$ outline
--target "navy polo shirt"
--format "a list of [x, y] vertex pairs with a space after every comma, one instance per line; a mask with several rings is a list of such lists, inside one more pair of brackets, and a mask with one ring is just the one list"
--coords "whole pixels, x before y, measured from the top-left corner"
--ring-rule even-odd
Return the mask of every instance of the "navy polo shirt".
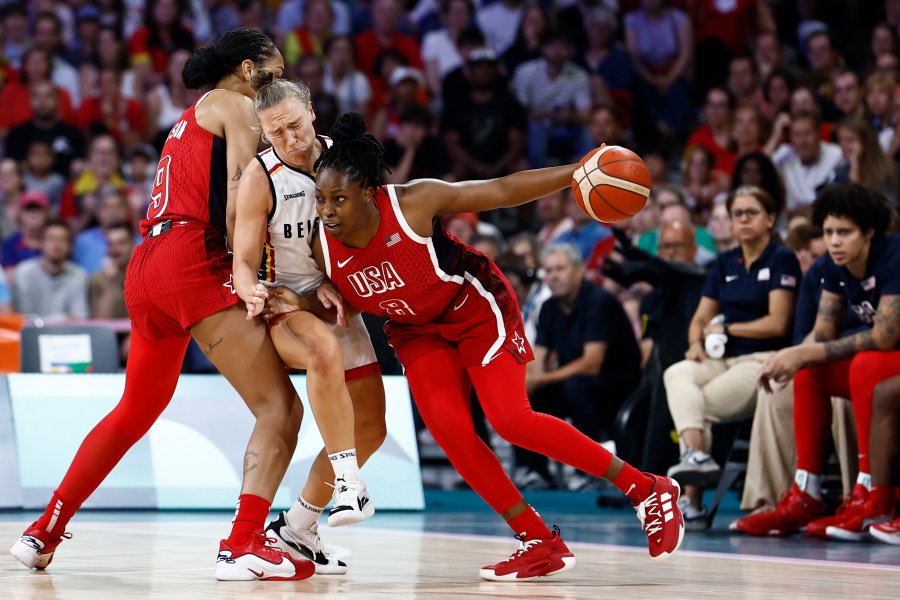
[[860, 320], [871, 328], [881, 295], [900, 295], [900, 236], [877, 236], [872, 239], [865, 274], [862, 279], [857, 279], [845, 267], [836, 265], [828, 254], [826, 259], [823, 287], [827, 291], [844, 296], [850, 308]]
[[[793, 344], [797, 345], [801, 344], [814, 327], [815, 322], [824, 282], [827, 255], [823, 255], [813, 263], [801, 281], [795, 310]], [[841, 336], [849, 335], [867, 326], [859, 320], [855, 312], [848, 308], [847, 314], [841, 328]]]
[[595, 284], [584, 281], [570, 313], [564, 313], [558, 298], [552, 297], [547, 299], [542, 306], [538, 320], [536, 344], [557, 353], [560, 367], [583, 356], [584, 344], [590, 342], [606, 342], [607, 350], [601, 369], [601, 375], [614, 377], [625, 382], [636, 382], [640, 375], [641, 354], [631, 323], [620, 303], [614, 296]]
[[[719, 305], [719, 312], [724, 315], [727, 324], [753, 321], [769, 314], [769, 293], [774, 290], [783, 289], [796, 292], [801, 279], [800, 265], [794, 253], [780, 242], [773, 238], [758, 258], [751, 264], [749, 270], [745, 267], [742, 251], [740, 247], [722, 253], [709, 268], [703, 295], [717, 301]], [[776, 350], [790, 345], [790, 335], [764, 339], [754, 339], [742, 338], [731, 335], [726, 346], [726, 356], [739, 356], [755, 352]]]

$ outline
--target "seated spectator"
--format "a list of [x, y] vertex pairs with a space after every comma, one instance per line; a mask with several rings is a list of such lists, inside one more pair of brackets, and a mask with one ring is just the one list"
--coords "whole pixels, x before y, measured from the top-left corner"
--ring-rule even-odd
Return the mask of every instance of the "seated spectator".
[[453, 176], [449, 156], [444, 146], [431, 132], [433, 128], [433, 118], [431, 113], [426, 107], [414, 106], [400, 116], [397, 135], [384, 143], [384, 162], [391, 169], [385, 176], [385, 183], [405, 183], [413, 179], [434, 178], [452, 182]]
[[397, 28], [402, 15], [402, 8], [398, 0], [373, 0], [370, 5], [370, 11], [372, 27], [359, 34], [356, 38], [357, 60], [357, 67], [372, 80], [379, 75], [375, 68], [375, 60], [384, 51], [388, 49], [395, 49], [405, 60], [405, 64], [417, 69], [422, 70], [423, 66], [419, 45], [415, 39], [399, 32]]
[[816, 94], [830, 100], [833, 96], [833, 89], [832, 84], [834, 76], [843, 66], [844, 59], [834, 48], [831, 35], [827, 28], [815, 30], [800, 41], [801, 42], [810, 66], [812, 86]]
[[70, 95], [65, 89], [55, 86], [52, 82], [52, 58], [48, 52], [34, 47], [25, 53], [18, 81], [11, 81], [4, 86], [0, 92], [0, 106], [4, 107], [0, 115], [0, 140], [4, 137], [11, 128], [30, 121], [34, 117], [31, 106], [31, 90], [33, 86], [42, 83], [49, 83], [56, 92], [59, 110], [62, 119], [67, 122], [73, 121], [73, 107]]
[[161, 149], [169, 132], [174, 124], [179, 120], [183, 112], [196, 101], [199, 96], [196, 90], [190, 90], [184, 85], [181, 75], [185, 64], [191, 53], [185, 50], [176, 50], [170, 55], [165, 76], [165, 80], [150, 90], [145, 97], [146, 116], [150, 134], [148, 138], [157, 148]]
[[74, 125], [64, 122], [60, 110], [60, 93], [50, 82], [38, 82], [29, 87], [29, 99], [32, 116], [30, 120], [11, 129], [6, 144], [7, 155], [19, 162], [26, 160], [29, 146], [32, 141], [42, 141], [50, 145], [54, 157], [53, 170], [66, 178], [71, 176], [73, 163], [83, 158], [85, 154], [85, 139], [80, 130]]
[[788, 113], [790, 109], [790, 101], [791, 95], [795, 88], [794, 80], [790, 73], [784, 69], [775, 69], [765, 79], [763, 85], [763, 103], [761, 109], [761, 113], [768, 123], [774, 122], [777, 116], [782, 113]]
[[697, 224], [702, 224], [706, 222], [714, 200], [719, 194], [728, 189], [729, 177], [725, 172], [714, 168], [714, 158], [712, 152], [701, 146], [693, 146], [686, 149], [682, 164], [682, 185], [687, 195], [687, 205], [691, 211], [693, 221]]
[[770, 194], [775, 202], [777, 210], [780, 214], [785, 208], [785, 201], [783, 185], [776, 169], [770, 158], [762, 152], [750, 152], [740, 157], [735, 165], [734, 172], [731, 179], [730, 190], [732, 191], [742, 186], [753, 186], [760, 187]]
[[87, 301], [87, 275], [81, 267], [68, 260], [72, 246], [72, 233], [70, 228], [64, 221], [54, 220], [47, 223], [44, 229], [41, 245], [41, 255], [24, 261], [14, 268], [12, 277], [13, 299], [16, 312], [35, 318], [47, 320], [85, 319], [89, 316]]
[[[752, 106], [741, 106], [735, 112], [733, 135], [734, 141], [734, 151], [733, 155], [737, 160], [747, 154], [762, 151], [764, 124], [759, 110]], [[730, 166], [726, 163], [722, 165], [721, 170], [729, 176], [733, 175], [733, 162]]]
[[[668, 184], [653, 187], [652, 193], [654, 205], [659, 215], [659, 223], [657, 228], [642, 234], [639, 238], [637, 244], [638, 248], [653, 255], [659, 255], [659, 237], [662, 225], [677, 221], [685, 225], [692, 223], [691, 213], [687, 207], [687, 202], [683, 191], [677, 186]], [[696, 227], [694, 231], [698, 250], [695, 257], [698, 265], [702, 266], [708, 264], [715, 257], [716, 251], [715, 241], [706, 229], [702, 227]]]
[[665, 370], [664, 380], [670, 411], [680, 439], [682, 458], [667, 473], [684, 485], [683, 509], [686, 525], [701, 528], [706, 527], [706, 511], [701, 504], [702, 486], [717, 479], [721, 470], [708, 453], [711, 446], [711, 424], [748, 418], [753, 414], [757, 398], [756, 378], [765, 361], [777, 350], [789, 344], [797, 288], [801, 274], [796, 257], [771, 234], [776, 220], [774, 201], [763, 189], [746, 187], [737, 189], [727, 203], [740, 246], [721, 255], [710, 267], [702, 297], [689, 327], [688, 337], [690, 345], [683, 360]]
[[613, 108], [608, 105], [596, 105], [591, 112], [591, 116], [588, 126], [592, 144], [596, 147], [602, 144], [613, 145], [618, 145], [627, 147], [631, 145], [630, 141], [625, 132], [623, 132], [618, 119]]
[[518, 67], [513, 76], [511, 88], [519, 101], [528, 111], [527, 155], [532, 167], [543, 167], [551, 165], [551, 156], [558, 162], [562, 164], [576, 160], [593, 148], [585, 127], [590, 116], [591, 101], [587, 73], [570, 61], [572, 49], [565, 34], [557, 30], [548, 30], [544, 35], [541, 45], [542, 58], [524, 63]]
[[127, 149], [146, 138], [147, 130], [147, 122], [143, 107], [139, 101], [121, 94], [121, 72], [115, 69], [104, 68], [99, 74], [97, 93], [84, 101], [78, 112], [77, 118], [80, 126], [91, 134], [105, 133], [111, 135]]
[[0, 240], [4, 240], [17, 231], [21, 200], [22, 195], [25, 191], [24, 177], [19, 164], [11, 158], [2, 158], [0, 162], [0, 210]]
[[59, 217], [69, 222], [75, 232], [80, 232], [93, 223], [100, 196], [103, 192], [114, 190], [123, 190], [125, 186], [124, 180], [119, 172], [120, 163], [119, 150], [114, 137], [103, 133], [92, 139], [88, 153], [88, 164], [80, 176], [69, 184], [65, 190], [60, 208]]
[[859, 79], [855, 72], [847, 70], [848, 71], [840, 71], [835, 74], [833, 80], [833, 100], [834, 106], [841, 112], [841, 118], [854, 117], [864, 117], [865, 107], [862, 90]]
[[841, 150], [837, 145], [821, 141], [819, 137], [820, 121], [819, 114], [812, 112], [801, 112], [792, 115], [789, 125], [790, 142], [779, 146], [772, 154], [772, 160], [780, 174], [786, 190], [788, 217], [798, 214], [809, 214], [812, 203], [815, 199], [817, 187], [826, 182], [828, 178], [841, 159]]
[[731, 218], [727, 208], [726, 198], [721, 201], [717, 200], [710, 215], [708, 226], [708, 230], [714, 241], [715, 249], [715, 254], [721, 254], [736, 247], [738, 242], [732, 230], [731, 223]]
[[523, 150], [528, 117], [520, 103], [500, 83], [499, 63], [495, 54], [490, 48], [483, 48], [469, 53], [466, 66], [469, 79], [465, 95], [457, 99], [452, 106], [448, 106], [442, 117], [441, 130], [454, 170], [456, 180], [485, 179], [505, 175], [519, 169], [524, 161]]
[[377, 108], [371, 121], [369, 128], [373, 135], [382, 140], [386, 140], [396, 136], [400, 115], [414, 107], [423, 105], [422, 100], [425, 88], [425, 81], [421, 71], [404, 66], [396, 66], [392, 71], [389, 77], [389, 93], [384, 104]]
[[34, 47], [46, 51], [52, 59], [52, 83], [59, 88], [66, 90], [76, 107], [81, 101], [78, 71], [63, 56], [65, 49], [62, 37], [62, 21], [56, 13], [50, 12], [40, 12], [34, 20], [32, 41]]
[[[326, 45], [333, 35], [334, 12], [330, 0], [304, 0], [302, 9], [303, 17], [302, 25], [288, 32], [285, 36], [281, 46], [286, 67], [293, 73], [301, 57], [308, 55], [323, 57]], [[307, 82], [301, 77], [301, 81]]]
[[[820, 232], [816, 231], [810, 223], [802, 223], [792, 228], [789, 232], [786, 240], [786, 244], [795, 254], [801, 267], [801, 272], [805, 275], [810, 268], [826, 251], [825, 243]], [[812, 323], [810, 323], [810, 327], [806, 329], [806, 333], [811, 330]]]
[[40, 256], [45, 226], [50, 219], [50, 204], [46, 195], [38, 191], [27, 191], [20, 195], [19, 204], [19, 211], [17, 217], [18, 230], [3, 241], [0, 251], [2, 258], [0, 262], [7, 273], [23, 261]]
[[764, 100], [753, 59], [746, 55], [737, 55], [730, 60], [728, 70], [728, 77], [726, 86], [734, 98], [735, 102], [735, 108], [746, 107], [758, 109], [763, 106]]
[[352, 38], [345, 36], [338, 36], [331, 39], [327, 45], [325, 51], [327, 59], [323, 84], [323, 88], [326, 92], [335, 96], [338, 101], [339, 114], [350, 112], [359, 112], [366, 115], [368, 104], [372, 97], [372, 89], [366, 76], [357, 69], [355, 63], [355, 49]]
[[537, 233], [537, 240], [539, 244], [545, 246], [573, 228], [575, 222], [567, 215], [566, 192], [562, 189], [547, 196], [540, 198], [535, 202], [537, 220], [541, 227]]
[[129, 319], [124, 296], [125, 272], [135, 244], [135, 233], [127, 222], [111, 223], [104, 231], [107, 251], [101, 267], [90, 276], [88, 287], [91, 319]]
[[461, 32], [457, 44], [458, 50], [463, 61], [461, 66], [447, 74], [442, 82], [442, 93], [441, 104], [443, 113], [453, 110], [456, 103], [469, 97], [471, 90], [471, 57], [474, 52], [478, 52], [481, 56], [491, 56], [490, 60], [497, 64], [497, 76], [494, 82], [498, 93], [507, 92], [506, 76], [493, 49], [487, 46], [484, 35], [478, 28], [473, 26]]
[[[145, 82], [140, 77], [146, 74], [147, 64], [143, 63], [134, 64], [129, 56], [125, 41], [121, 37], [118, 29], [113, 26], [105, 26], [99, 31], [98, 44], [98, 59], [96, 64], [84, 64], [81, 69], [83, 89], [83, 97], [89, 97], [95, 93], [95, 83], [100, 70], [105, 69], [118, 70], [121, 74], [121, 92], [123, 96], [139, 98], [143, 96], [145, 91], [145, 83], [151, 89], [157, 85], [165, 82], [166, 74], [152, 77], [157, 81]], [[167, 60], [171, 61], [171, 54]]]
[[688, 151], [697, 146], [702, 147], [712, 154], [713, 160], [712, 168], [716, 168], [729, 175], [735, 159], [732, 143], [733, 129], [733, 113], [735, 106], [734, 96], [728, 90], [718, 87], [714, 87], [707, 92], [703, 113], [705, 123], [692, 132], [686, 143], [687, 150], [683, 160], [688, 162]]
[[330, 132], [340, 113], [339, 102], [335, 96], [324, 89], [324, 82], [325, 70], [322, 57], [317, 54], [306, 54], [299, 59], [295, 69], [298, 79], [305, 83], [309, 88], [314, 107], [315, 115], [314, 128], [319, 135], [326, 135]]
[[62, 195], [67, 183], [66, 179], [60, 174], [52, 170], [54, 159], [52, 149], [46, 141], [40, 140], [35, 140], [29, 146], [25, 161], [24, 183], [27, 190], [43, 192], [50, 201], [54, 213], [58, 213]]
[[850, 117], [841, 121], [837, 127], [837, 138], [843, 156], [841, 163], [835, 167], [832, 179], [836, 182], [850, 181], [880, 192], [885, 195], [894, 207], [898, 207], [897, 182], [897, 165], [885, 156], [880, 147], [875, 131], [863, 117]]
[[893, 116], [893, 98], [897, 85], [892, 76], [877, 72], [870, 75], [865, 82], [865, 111], [869, 116], [870, 122], [878, 135], [879, 144], [885, 153], [889, 152], [896, 125]]
[[[808, 536], [855, 541], [864, 539], [869, 518], [888, 518], [882, 494], [871, 496], [870, 437], [873, 393], [877, 383], [900, 374], [900, 328], [896, 327], [896, 307], [900, 293], [900, 238], [885, 235], [894, 215], [888, 201], [876, 192], [855, 184], [835, 184], [822, 189], [813, 207], [813, 223], [822, 229], [828, 249], [822, 292], [812, 333], [804, 343], [782, 350], [766, 362], [759, 375], [759, 383], [767, 390], [794, 380], [794, 424], [797, 449], [797, 470], [789, 491], [771, 511], [753, 514], [736, 521], [731, 529], [756, 535], [788, 535], [805, 526]], [[831, 424], [831, 396], [850, 398], [857, 429], [859, 475], [853, 490], [835, 516], [827, 516], [822, 491], [825, 443]], [[840, 338], [848, 305], [868, 328]], [[883, 504], [873, 507], [870, 501]]]
[[753, 60], [756, 66], [757, 71], [760, 81], [766, 81], [775, 72], [780, 70], [787, 73], [786, 68], [785, 53], [778, 36], [777, 32], [773, 29], [768, 31], [762, 31], [755, 36], [753, 47]]
[[635, 70], [631, 56], [627, 51], [620, 47], [616, 37], [618, 26], [616, 15], [602, 5], [589, 10], [585, 23], [588, 45], [584, 52], [575, 58], [575, 62], [586, 69], [592, 78], [599, 77], [616, 100], [630, 103], [635, 76]]
[[524, 7], [513, 44], [502, 54], [501, 59], [507, 73], [514, 73], [517, 67], [523, 63], [541, 58], [541, 39], [550, 26], [547, 12], [538, 4], [529, 4]]
[[625, 37], [627, 46], [637, 73], [637, 101], [645, 115], [646, 125], [662, 135], [685, 134], [690, 114], [690, 97], [688, 85], [684, 76], [692, 57], [693, 45], [692, 27], [688, 15], [657, 0], [641, 0], [641, 7], [625, 15]]
[[188, 4], [177, 0], [158, 0], [145, 3], [143, 23], [132, 35], [128, 44], [128, 50], [138, 78], [144, 88], [151, 88], [164, 79], [170, 54], [176, 50], [184, 50], [193, 51], [195, 43], [193, 33], [183, 24]]
[[109, 190], [101, 194], [96, 211], [97, 225], [89, 228], [75, 235], [73, 250], [73, 260], [84, 269], [88, 276], [92, 275], [102, 267], [108, 252], [107, 241], [107, 229], [111, 226], [130, 222], [131, 218], [127, 199], [123, 191], [115, 190]]
[[[535, 359], [527, 365], [526, 386], [532, 406], [537, 410], [558, 416], [571, 418], [573, 425], [593, 440], [604, 441], [613, 439], [615, 418], [621, 405], [640, 380], [640, 353], [630, 321], [615, 297], [585, 279], [585, 267], [579, 250], [571, 244], [551, 244], [542, 253], [545, 280], [553, 295], [543, 303], [538, 321], [537, 339], [534, 347]], [[535, 479], [529, 472], [550, 481], [546, 458], [516, 448], [517, 468], [527, 470], [518, 477]], [[588, 483], [585, 474], [580, 474], [566, 483], [567, 489], [579, 489]]]
[[441, 97], [442, 91], [441, 83], [448, 74], [462, 65], [463, 60], [458, 48], [458, 42], [460, 34], [472, 25], [474, 17], [475, 6], [471, 0], [450, 0], [443, 3], [441, 14], [442, 28], [428, 33], [423, 37], [421, 50], [427, 87], [432, 97], [437, 98]]

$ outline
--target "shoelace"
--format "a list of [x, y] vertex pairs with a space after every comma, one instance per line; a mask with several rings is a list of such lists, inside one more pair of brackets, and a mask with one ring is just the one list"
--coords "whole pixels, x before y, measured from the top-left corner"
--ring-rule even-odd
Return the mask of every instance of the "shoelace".
[[313, 548], [314, 552], [323, 554], [327, 559], [332, 560], [335, 554], [327, 549], [318, 534], [318, 523], [316, 523], [308, 530], [312, 534], [314, 539]]
[[659, 532], [663, 529], [662, 516], [660, 511], [656, 510], [653, 520], [649, 521], [646, 520], [648, 514], [652, 514], [649, 509], [658, 508], [658, 500], [657, 493], [653, 491], [643, 502], [639, 503], [636, 509], [639, 518], [643, 524], [645, 532], [648, 537]]
[[342, 493], [349, 491], [350, 485], [354, 485], [358, 482], [348, 482], [341, 478], [336, 480], [336, 482], [340, 482], [340, 485], [335, 485], [329, 482], [323, 482], [327, 485], [335, 489], [335, 496]]
[[542, 542], [544, 540], [538, 539], [526, 540], [523, 536], [518, 534], [514, 536], [518, 541], [515, 551], [503, 562], [511, 562], [530, 550], [534, 546]]

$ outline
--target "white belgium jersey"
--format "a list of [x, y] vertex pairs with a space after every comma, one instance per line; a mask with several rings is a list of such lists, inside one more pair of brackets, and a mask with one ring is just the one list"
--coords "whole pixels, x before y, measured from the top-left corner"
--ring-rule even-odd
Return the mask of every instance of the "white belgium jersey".
[[[273, 200], [273, 208], [268, 220], [268, 226], [263, 259], [260, 269], [260, 280], [268, 284], [282, 284], [301, 294], [314, 291], [325, 277], [315, 264], [311, 248], [316, 223], [318, 219], [315, 208], [315, 180], [311, 174], [284, 163], [271, 147], [256, 155], [267, 175]], [[327, 138], [321, 138], [329, 147], [332, 141]]]

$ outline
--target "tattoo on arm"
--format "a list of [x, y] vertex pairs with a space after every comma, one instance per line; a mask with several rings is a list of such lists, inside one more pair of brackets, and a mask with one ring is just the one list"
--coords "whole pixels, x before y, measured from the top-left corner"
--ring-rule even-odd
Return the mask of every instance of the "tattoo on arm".
[[207, 349], [204, 350], [204, 353], [208, 358], [212, 356], [214, 349], [224, 341], [221, 336], [216, 342], [210, 343], [207, 344]]
[[873, 332], [877, 332], [882, 341], [887, 340], [891, 348], [895, 346], [900, 336], [900, 295], [890, 295], [882, 297], [875, 315], [873, 325]]
[[844, 303], [840, 300], [834, 300], [823, 295], [819, 303], [817, 313], [817, 319], [821, 319], [828, 322], [833, 323], [839, 326], [843, 321], [846, 310]]
[[259, 452], [249, 449], [245, 452], [243, 469], [244, 473], [246, 473], [255, 469], [258, 465], [257, 460], [259, 456]]
[[875, 343], [872, 330], [866, 330], [834, 341], [826, 342], [824, 345], [827, 361], [835, 361], [851, 357], [857, 353], [863, 351], [877, 349], [877, 344]]

